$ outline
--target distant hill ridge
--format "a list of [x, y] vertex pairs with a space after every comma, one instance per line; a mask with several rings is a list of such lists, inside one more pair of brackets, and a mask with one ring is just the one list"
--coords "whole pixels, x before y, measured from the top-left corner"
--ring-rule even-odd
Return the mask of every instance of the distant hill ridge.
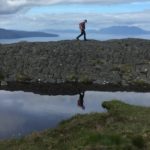
[[111, 34], [126, 35], [139, 35], [146, 34], [150, 34], [150, 31], [147, 31], [142, 29], [138, 27], [132, 26], [111, 26], [113, 27], [104, 28], [100, 30], [100, 33], [105, 34]]
[[20, 38], [35, 37], [56, 37], [59, 35], [55, 34], [41, 32], [27, 31], [22, 31], [12, 30], [8, 30], [0, 28], [0, 39], [11, 39]]
[[[138, 27], [134, 26], [110, 26], [110, 27], [99, 29], [101, 30], [91, 29], [87, 28], [87, 33], [95, 33], [115, 35], [124, 35], [126, 36], [131, 35], [129, 36], [134, 35], [145, 35], [150, 34], [150, 31], [144, 30]], [[42, 32], [51, 33], [59, 33], [57, 34], [64, 33], [77, 33], [79, 32], [78, 29], [44, 29], [46, 30], [42, 30]]]

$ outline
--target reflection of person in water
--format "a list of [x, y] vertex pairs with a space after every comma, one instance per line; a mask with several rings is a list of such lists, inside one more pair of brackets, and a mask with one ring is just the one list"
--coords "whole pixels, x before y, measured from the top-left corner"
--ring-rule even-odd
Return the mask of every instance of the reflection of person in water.
[[83, 109], [85, 109], [84, 102], [84, 92], [80, 92], [79, 97], [78, 104], [77, 105]]

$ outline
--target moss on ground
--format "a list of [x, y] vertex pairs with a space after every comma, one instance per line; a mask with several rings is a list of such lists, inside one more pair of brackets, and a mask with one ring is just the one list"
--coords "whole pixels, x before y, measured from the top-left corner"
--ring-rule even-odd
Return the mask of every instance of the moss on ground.
[[144, 86], [142, 87], [147, 86], [148, 86], [148, 84], [145, 80], [141, 79], [137, 79], [132, 82], [132, 83], [138, 86]]
[[82, 83], [92, 83], [92, 79], [91, 79], [86, 75], [80, 75], [79, 80], [78, 78], [79, 81], [77, 82]]
[[4, 80], [4, 76], [3, 73], [0, 72], [0, 81], [3, 80]]
[[92, 79], [90, 79], [87, 75], [81, 74], [80, 74], [79, 78], [78, 76], [74, 74], [69, 74], [71, 75], [67, 76], [66, 81], [69, 82], [73, 82], [86, 83], [92, 83]]
[[99, 59], [95, 59], [97, 60], [90, 60], [90, 64], [92, 64], [92, 66], [98, 65], [102, 65], [105, 64], [105, 60]]
[[0, 150], [60, 150], [149, 150], [150, 148], [150, 108], [140, 107], [136, 106], [132, 106], [116, 100], [109, 102], [105, 102], [101, 105], [109, 111], [105, 113], [97, 113], [85, 115], [78, 115], [74, 117], [69, 120], [61, 122], [59, 126], [55, 129], [49, 129], [41, 133], [33, 133], [33, 134], [20, 139], [3, 141], [0, 142]]
[[76, 74], [75, 73], [71, 73], [73, 74], [68, 75], [66, 80], [69, 82], [77, 82], [78, 78]]
[[30, 81], [31, 80], [29, 76], [24, 74], [25, 73], [19, 73], [17, 74], [16, 75], [16, 81], [23, 82]]
[[124, 74], [130, 74], [132, 71], [132, 67], [133, 69], [132, 65], [128, 64], [123, 64], [117, 65], [119, 64], [114, 64], [112, 70], [113, 71], [118, 71]]

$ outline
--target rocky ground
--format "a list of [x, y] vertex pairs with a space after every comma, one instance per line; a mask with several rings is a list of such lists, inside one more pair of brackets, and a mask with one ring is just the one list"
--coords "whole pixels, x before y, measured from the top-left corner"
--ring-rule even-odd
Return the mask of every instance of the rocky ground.
[[[16, 44], [0, 45], [0, 80], [10, 82], [22, 82], [33, 83], [37, 82], [46, 83], [60, 83], [73, 82], [92, 83], [102, 85], [109, 85], [107, 84], [118, 85], [123, 87], [128, 86], [135, 86], [146, 87], [150, 85], [150, 40], [134, 39], [124, 39], [122, 40], [117, 40], [103, 41], [105, 42], [91, 40], [86, 42], [82, 41], [64, 41], [39, 43], [33, 42], [35, 43], [21, 42]], [[7, 84], [3, 82], [4, 85]]]

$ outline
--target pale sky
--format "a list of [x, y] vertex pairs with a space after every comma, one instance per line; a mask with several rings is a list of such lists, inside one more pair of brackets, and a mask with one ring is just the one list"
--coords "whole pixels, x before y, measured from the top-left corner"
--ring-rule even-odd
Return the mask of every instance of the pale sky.
[[88, 29], [96, 29], [98, 30], [105, 27], [122, 25], [135, 26], [148, 30], [150, 30], [150, 0], [0, 0], [0, 28], [12, 29], [25, 30], [33, 30], [56, 29], [77, 29], [79, 22], [85, 19], [89, 20], [88, 21]]

